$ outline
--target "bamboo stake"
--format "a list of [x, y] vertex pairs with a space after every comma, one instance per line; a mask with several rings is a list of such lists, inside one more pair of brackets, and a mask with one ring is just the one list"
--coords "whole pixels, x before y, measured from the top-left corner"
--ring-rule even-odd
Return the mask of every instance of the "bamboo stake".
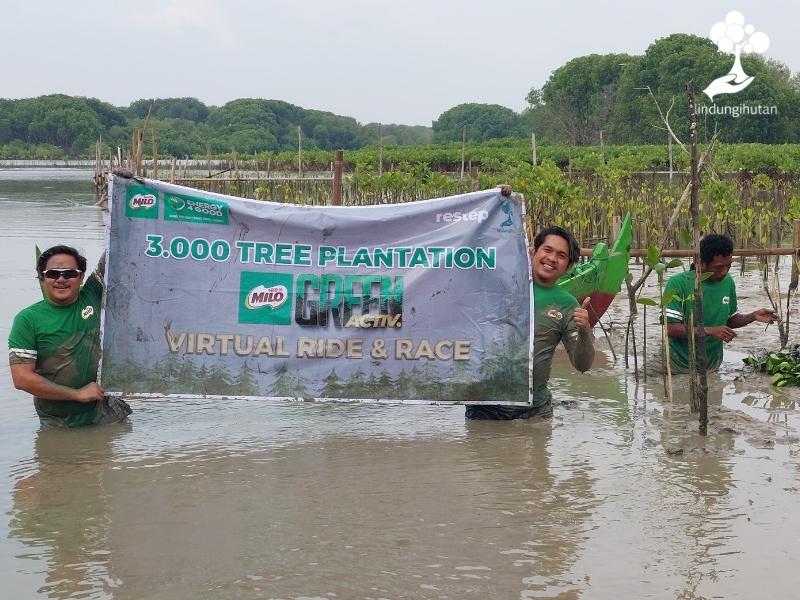
[[302, 160], [301, 156], [302, 150], [302, 140], [301, 127], [299, 126], [297, 127], [298, 139], [298, 177], [302, 177]]
[[692, 374], [692, 380], [690, 402], [692, 412], [700, 412], [699, 425], [699, 434], [707, 435], [708, 416], [706, 371], [707, 367], [706, 337], [704, 325], [702, 301], [703, 296], [702, 285], [702, 264], [699, 251], [700, 239], [698, 198], [699, 194], [699, 184], [697, 150], [697, 128], [693, 84], [691, 80], [686, 86], [690, 127], [691, 192], [690, 211], [692, 219], [695, 256], [695, 296], [694, 305], [696, 309], [696, 322], [694, 327], [697, 356]]
[[378, 172], [379, 178], [382, 174], [383, 170], [383, 153], [382, 130], [382, 124], [380, 123], [378, 124], [379, 150], [379, 165]]
[[460, 178], [459, 179], [463, 181], [464, 177], [465, 169], [465, 153], [466, 133], [467, 129], [466, 125], [463, 126], [462, 137], [461, 160]]
[[153, 169], [153, 178], [158, 180], [158, 161], [157, 148], [156, 133], [155, 129], [151, 129], [152, 145]]
[[334, 171], [332, 184], [332, 188], [331, 204], [334, 206], [341, 206], [342, 202], [342, 184], [343, 162], [343, 150], [335, 150]]

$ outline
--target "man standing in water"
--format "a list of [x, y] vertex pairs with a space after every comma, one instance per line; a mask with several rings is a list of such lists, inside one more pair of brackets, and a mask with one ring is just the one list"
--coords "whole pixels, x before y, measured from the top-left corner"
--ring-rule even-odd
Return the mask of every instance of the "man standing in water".
[[[754, 322], [769, 323], [776, 317], [773, 310], [764, 308], [745, 314], [739, 313], [735, 285], [729, 273], [733, 258], [733, 241], [725, 235], [709, 234], [700, 241], [700, 265], [702, 273], [711, 273], [710, 277], [701, 283], [704, 330], [706, 337], [707, 371], [717, 370], [723, 359], [723, 342], [731, 342], [737, 335], [733, 330]], [[693, 298], [696, 274], [693, 266], [691, 270], [671, 276], [665, 288], [665, 294], [673, 289], [675, 296], [666, 306], [667, 327], [670, 355], [670, 366], [673, 373], [688, 373], [690, 362], [688, 332], [689, 314], [695, 310]]]
[[552, 396], [547, 385], [550, 374], [553, 355], [559, 343], [563, 343], [574, 367], [581, 372], [587, 371], [591, 366], [594, 357], [593, 336], [589, 322], [589, 298], [580, 306], [575, 298], [556, 284], [558, 279], [579, 259], [580, 247], [571, 233], [560, 227], [550, 227], [541, 231], [534, 239], [534, 254], [532, 259], [534, 302], [533, 402], [531, 407], [520, 407], [493, 405], [467, 405], [465, 414], [468, 419], [486, 419], [505, 420], [538, 416], [545, 418], [552, 417]]
[[35, 407], [43, 425], [72, 427], [121, 421], [131, 412], [124, 400], [104, 398], [104, 390], [96, 383], [100, 349], [100, 313], [104, 286], [103, 281], [104, 257], [100, 261], [97, 268], [82, 287], [87, 260], [74, 248], [58, 244], [43, 252], [37, 262], [37, 274], [44, 296], [43, 300], [21, 311], [15, 318], [8, 340], [11, 375], [16, 388], [33, 394]]

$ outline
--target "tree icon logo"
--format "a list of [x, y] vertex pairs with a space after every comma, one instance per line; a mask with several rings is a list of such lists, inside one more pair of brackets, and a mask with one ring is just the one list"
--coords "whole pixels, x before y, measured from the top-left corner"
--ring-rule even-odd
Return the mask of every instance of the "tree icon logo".
[[748, 53], [762, 53], [766, 51], [770, 43], [769, 38], [765, 33], [757, 31], [753, 25], [745, 23], [744, 15], [737, 11], [731, 11], [726, 16], [724, 21], [714, 24], [710, 30], [709, 37], [717, 46], [721, 52], [734, 55], [734, 63], [730, 70], [727, 74], [712, 81], [703, 92], [713, 101], [714, 95], [725, 94], [734, 94], [746, 88], [755, 78], [746, 74], [742, 68], [741, 55]]

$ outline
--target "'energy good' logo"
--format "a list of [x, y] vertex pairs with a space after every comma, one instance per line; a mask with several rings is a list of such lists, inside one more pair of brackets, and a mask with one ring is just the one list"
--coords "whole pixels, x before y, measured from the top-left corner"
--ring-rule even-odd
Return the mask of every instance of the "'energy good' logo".
[[267, 288], [262, 285], [258, 285], [248, 293], [245, 302], [246, 307], [252, 310], [264, 307], [269, 307], [273, 309], [277, 309], [285, 303], [288, 298], [288, 291], [286, 287], [282, 285], [278, 285]]
[[746, 24], [743, 14], [737, 11], [731, 11], [726, 16], [724, 21], [716, 23], [710, 30], [709, 37], [717, 46], [721, 52], [734, 55], [734, 63], [730, 70], [727, 74], [716, 79], [707, 86], [704, 92], [713, 102], [714, 95], [725, 94], [734, 94], [748, 87], [755, 78], [744, 73], [741, 62], [741, 55], [749, 53], [762, 53], [766, 51], [770, 43], [769, 37], [765, 33], [756, 31], [754, 25]]

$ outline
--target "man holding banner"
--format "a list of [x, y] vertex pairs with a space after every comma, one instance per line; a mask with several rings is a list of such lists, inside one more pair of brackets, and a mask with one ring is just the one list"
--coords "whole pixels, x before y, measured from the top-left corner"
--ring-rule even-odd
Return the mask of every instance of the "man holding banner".
[[591, 366], [594, 357], [593, 336], [589, 322], [588, 297], [580, 307], [574, 297], [557, 285], [557, 281], [580, 257], [580, 247], [572, 234], [560, 227], [550, 227], [543, 230], [535, 237], [532, 264], [534, 287], [534, 320], [533, 399], [532, 406], [523, 408], [512, 406], [490, 405], [468, 405], [466, 411], [466, 418], [471, 419], [505, 420], [535, 417], [552, 418], [552, 396], [547, 386], [554, 352], [559, 343], [563, 344], [574, 367], [581, 372], [587, 371]]
[[33, 394], [36, 410], [43, 425], [73, 427], [122, 421], [131, 411], [121, 399], [104, 400], [104, 391], [96, 381], [100, 351], [100, 314], [104, 287], [103, 282], [104, 257], [82, 287], [87, 261], [74, 247], [58, 245], [45, 250], [37, 260], [37, 274], [45, 299], [19, 312], [15, 319], [8, 340], [11, 375], [16, 388]]

